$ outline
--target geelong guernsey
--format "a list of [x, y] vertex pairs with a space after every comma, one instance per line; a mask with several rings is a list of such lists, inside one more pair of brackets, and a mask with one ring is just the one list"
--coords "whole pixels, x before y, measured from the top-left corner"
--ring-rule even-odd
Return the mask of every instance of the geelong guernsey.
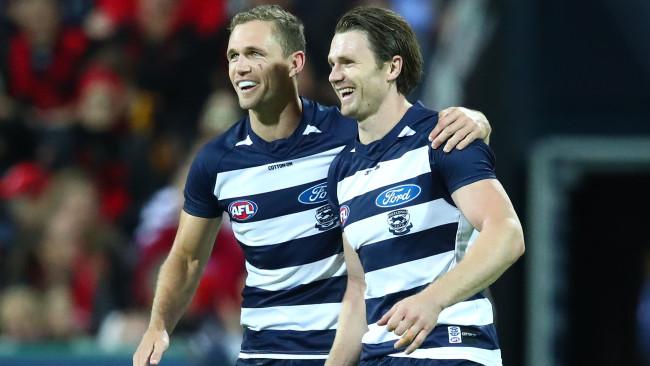
[[416, 359], [452, 359], [469, 360], [487, 365], [501, 365], [501, 359], [490, 301], [480, 293], [441, 311], [437, 325], [417, 351], [409, 355], [392, 347], [398, 336], [375, 324], [397, 301], [419, 292], [438, 277], [452, 269], [462, 258], [471, 245], [471, 237], [476, 232], [452, 201], [451, 194], [461, 187], [483, 179], [495, 179], [493, 153], [483, 142], [477, 141], [464, 149], [447, 153], [429, 148], [428, 132], [437, 119], [437, 112], [426, 109], [419, 103], [411, 107], [399, 123], [382, 139], [365, 146], [358, 141], [346, 146], [330, 167], [327, 185], [332, 206], [339, 210], [343, 230], [353, 249], [358, 253], [364, 272], [367, 286], [365, 294], [366, 314], [369, 330], [363, 337], [362, 360], [385, 356]]
[[356, 134], [356, 122], [343, 118], [337, 108], [325, 107], [303, 98], [303, 114], [299, 126], [290, 137], [268, 143], [253, 133], [248, 118], [244, 118], [224, 134], [205, 145], [194, 160], [187, 178], [184, 209], [190, 215], [209, 218], [219, 217], [225, 211], [230, 217], [234, 234], [245, 254], [247, 275], [243, 296], [241, 320], [244, 332], [240, 358], [325, 359], [334, 338], [337, 318], [346, 282], [338, 215], [328, 204], [326, 186], [327, 171], [332, 160]]

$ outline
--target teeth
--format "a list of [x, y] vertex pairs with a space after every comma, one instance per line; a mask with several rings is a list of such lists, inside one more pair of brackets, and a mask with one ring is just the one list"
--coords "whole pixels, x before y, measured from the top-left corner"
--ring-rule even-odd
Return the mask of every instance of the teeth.
[[238, 87], [241, 89], [257, 86], [257, 83], [249, 80], [245, 80], [243, 81], [238, 82]]
[[344, 89], [340, 89], [339, 91], [341, 95], [344, 95], [352, 93], [355, 90], [352, 88], [342, 88]]

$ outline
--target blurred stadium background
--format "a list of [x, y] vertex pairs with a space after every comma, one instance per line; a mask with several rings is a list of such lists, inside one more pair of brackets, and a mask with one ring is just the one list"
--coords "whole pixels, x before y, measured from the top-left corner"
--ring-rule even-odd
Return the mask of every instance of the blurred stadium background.
[[[262, 3], [279, 3], [299, 16], [306, 25], [308, 65], [300, 80], [302, 94], [329, 104], [337, 103], [327, 81], [326, 54], [337, 17], [356, 4], [372, 4], [390, 7], [404, 15], [416, 31], [426, 58], [425, 80], [411, 97], [437, 109], [459, 104], [485, 112], [494, 128], [491, 144], [497, 155], [497, 172], [523, 220], [527, 241], [527, 254], [492, 287], [505, 365], [650, 365], [650, 241], [647, 234], [650, 214], [650, 3], [646, 0], [310, 0], [0, 0], [0, 365], [127, 365], [146, 325], [155, 273], [173, 238], [187, 161], [196, 147], [242, 115], [227, 79], [225, 63], [226, 25], [234, 12]], [[222, 232], [197, 295], [172, 340], [172, 347], [163, 365], [227, 365], [239, 349], [238, 305], [244, 261], [227, 227]]]

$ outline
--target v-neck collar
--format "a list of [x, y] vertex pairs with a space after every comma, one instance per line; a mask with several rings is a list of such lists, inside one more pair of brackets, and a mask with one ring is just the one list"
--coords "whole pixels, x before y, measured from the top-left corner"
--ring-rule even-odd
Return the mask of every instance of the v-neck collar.
[[300, 97], [302, 105], [302, 112], [300, 121], [298, 125], [291, 135], [286, 138], [279, 139], [272, 141], [267, 141], [263, 139], [254, 132], [251, 125], [250, 117], [246, 116], [246, 131], [254, 146], [258, 147], [265, 152], [277, 156], [285, 156], [297, 144], [306, 128], [313, 113], [314, 103], [307, 99]]
[[367, 144], [361, 143], [358, 136], [355, 140], [354, 147], [355, 151], [364, 155], [370, 158], [374, 158], [381, 155], [391, 147], [398, 139], [402, 137], [402, 132], [411, 124], [415, 123], [423, 118], [431, 116], [433, 112], [423, 106], [421, 102], [417, 100], [407, 111], [397, 124], [382, 138]]

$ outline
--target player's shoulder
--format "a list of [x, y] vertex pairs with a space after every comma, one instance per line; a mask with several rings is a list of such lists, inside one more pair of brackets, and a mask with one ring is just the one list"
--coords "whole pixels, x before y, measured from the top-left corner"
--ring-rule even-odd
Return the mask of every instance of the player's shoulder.
[[405, 116], [407, 120], [408, 125], [413, 129], [422, 134], [428, 136], [429, 132], [434, 128], [438, 121], [438, 111], [432, 109], [425, 106], [418, 100], [409, 110]]
[[213, 163], [217, 161], [222, 157], [232, 152], [236, 146], [246, 143], [248, 136], [246, 129], [246, 119], [245, 117], [236, 122], [236, 123], [223, 133], [207, 141], [198, 151], [194, 160], [204, 161], [207, 165], [208, 161]]
[[310, 125], [316, 127], [323, 132], [349, 137], [356, 135], [357, 127], [356, 121], [342, 115], [338, 107], [334, 106], [328, 106], [309, 99], [302, 97], [302, 99], [305, 116], [308, 120]]
[[354, 163], [354, 159], [356, 158], [355, 152], [355, 148], [356, 144], [353, 142], [351, 142], [346, 145], [343, 148], [336, 156], [330, 165], [330, 170], [329, 168], [330, 175], [334, 175], [336, 177], [343, 177], [347, 175], [351, 168]]

